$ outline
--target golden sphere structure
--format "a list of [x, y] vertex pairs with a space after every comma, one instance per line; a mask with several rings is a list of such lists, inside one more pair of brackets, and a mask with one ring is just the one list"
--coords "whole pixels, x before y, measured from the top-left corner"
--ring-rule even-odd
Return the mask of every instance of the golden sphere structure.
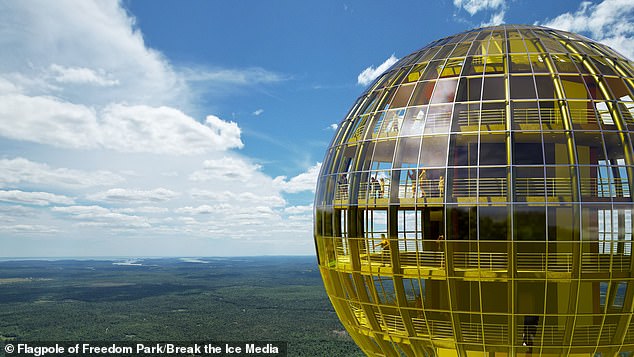
[[366, 89], [340, 124], [322, 164], [315, 199], [315, 240], [319, 265], [327, 293], [344, 327], [367, 355], [386, 356], [632, 356], [634, 351], [632, 221], [634, 106], [634, 64], [608, 47], [576, 34], [538, 26], [506, 25], [476, 29], [440, 39], [398, 61]]

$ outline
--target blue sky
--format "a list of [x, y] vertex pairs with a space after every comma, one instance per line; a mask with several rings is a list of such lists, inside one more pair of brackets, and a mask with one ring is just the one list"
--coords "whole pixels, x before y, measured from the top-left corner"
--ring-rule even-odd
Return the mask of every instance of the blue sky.
[[0, 257], [111, 256], [212, 256], [313, 254], [312, 227], [312, 197], [320, 163], [336, 126], [365, 86], [392, 63], [434, 40], [483, 25], [505, 23], [540, 24], [580, 33], [609, 45], [632, 59], [634, 52], [634, 0], [572, 1], [495, 0], [385, 1], [104, 1], [0, 1]]

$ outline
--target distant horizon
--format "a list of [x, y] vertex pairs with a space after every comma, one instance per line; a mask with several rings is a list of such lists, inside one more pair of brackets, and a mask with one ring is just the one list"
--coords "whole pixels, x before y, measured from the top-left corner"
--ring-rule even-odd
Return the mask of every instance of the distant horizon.
[[312, 254], [272, 254], [270, 255], [246, 255], [224, 256], [41, 256], [19, 257], [0, 257], [0, 261], [27, 260], [102, 260], [106, 261], [115, 260], [132, 260], [155, 259], [217, 259], [240, 258], [281, 257], [312, 257], [317, 258], [316, 254], [310, 255]]

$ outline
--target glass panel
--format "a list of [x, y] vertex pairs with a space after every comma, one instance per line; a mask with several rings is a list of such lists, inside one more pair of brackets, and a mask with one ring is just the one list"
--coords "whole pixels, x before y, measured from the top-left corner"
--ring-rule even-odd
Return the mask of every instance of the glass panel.
[[487, 74], [500, 74], [505, 73], [505, 67], [504, 63], [506, 57], [499, 55], [497, 56], [493, 55], [485, 57], [486, 67], [485, 65], [485, 70]]
[[514, 142], [513, 161], [515, 165], [543, 165], [543, 153], [541, 135], [536, 132], [534, 133], [514, 133]]
[[[550, 206], [547, 208], [548, 220], [548, 240], [551, 241], [566, 242], [574, 240], [574, 228], [577, 224], [574, 218], [574, 207], [567, 205], [561, 205], [559, 206]], [[572, 251], [572, 245], [557, 244], [555, 245], [549, 246], [549, 250], [552, 247], [553, 252], [562, 253], [568, 253]], [[572, 263], [570, 254], [566, 254], [561, 256], [567, 258], [561, 263], [562, 265], [565, 261], [568, 266]]]
[[466, 56], [467, 52], [471, 45], [472, 44], [468, 42], [464, 42], [459, 44], [458, 44], [454, 50], [451, 55], [451, 57], [462, 57]]
[[515, 177], [513, 185], [517, 201], [524, 202], [545, 202], [546, 190], [544, 175], [543, 165], [538, 167], [514, 167], [514, 173]]
[[507, 180], [508, 170], [505, 166], [500, 168], [479, 168], [478, 187], [479, 202], [503, 202], [507, 201], [506, 199], [508, 191], [508, 182]]
[[552, 99], [556, 98], [555, 93], [555, 89], [553, 79], [553, 77], [549, 76], [535, 76], [535, 80], [539, 98], [542, 99]]
[[493, 103], [483, 103], [482, 106], [480, 116], [480, 131], [502, 131], [506, 129], [506, 108], [504, 102], [497, 102]]
[[484, 60], [482, 56], [476, 56], [472, 57], [467, 57], [462, 75], [471, 75], [482, 74], [484, 70]]
[[611, 114], [607, 104], [606, 102], [595, 102], [595, 106], [597, 113], [598, 116], [601, 122], [602, 126], [613, 126], [614, 122]]
[[514, 205], [514, 222], [513, 220], [514, 227], [514, 239], [520, 241], [546, 241], [546, 207], [539, 207], [524, 205]]
[[521, 102], [513, 101], [511, 104], [511, 110], [513, 129], [520, 130], [525, 130], [538, 131], [541, 129], [540, 120], [540, 111], [537, 102]]
[[521, 54], [515, 54], [510, 56], [510, 72], [515, 73], [531, 73], [531, 66], [529, 58], [526, 54], [519, 55]]
[[478, 77], [476, 78], [461, 78], [456, 97], [456, 102], [471, 101], [479, 101], [480, 99], [482, 83], [482, 77]]
[[620, 78], [605, 77], [605, 79], [613, 95], [613, 99], [621, 98], [626, 96], [629, 98], [630, 93], [629, 92], [623, 82]]
[[446, 105], [438, 105], [430, 106], [426, 119], [426, 122], [424, 130], [425, 135], [439, 133], [448, 133], [451, 123], [452, 105], [448, 104]]
[[536, 99], [535, 87], [533, 79], [533, 76], [512, 76], [510, 84], [511, 90], [511, 99]]
[[510, 52], [508, 53], [526, 53], [526, 48], [522, 39], [510, 39], [508, 40]]
[[579, 71], [571, 59], [566, 55], [560, 54], [556, 55], [551, 53], [551, 57], [559, 73], [579, 73]]
[[448, 206], [448, 210], [447, 214], [448, 220], [448, 240], [477, 240], [477, 221], [476, 206]]
[[415, 82], [419, 80], [420, 79], [422, 75], [424, 70], [428, 63], [424, 62], [426, 63], [420, 63], [414, 66], [408, 75], [404, 82], [405, 83]]
[[456, 88], [458, 82], [457, 79], [445, 79], [441, 80], [438, 80], [431, 100], [430, 104], [436, 104], [453, 102], [455, 94]]
[[412, 92], [414, 88], [414, 84], [410, 85], [403, 85], [399, 87], [393, 99], [391, 104], [391, 108], [400, 108], [406, 106], [410, 98]]
[[418, 162], [419, 152], [421, 141], [421, 137], [401, 137], [398, 142], [396, 154], [395, 155], [393, 167], [395, 168], [404, 167], [416, 167]]
[[477, 132], [479, 127], [480, 117], [480, 103], [469, 103], [463, 104], [459, 103], [454, 106], [453, 118], [452, 123], [452, 132]]
[[545, 58], [546, 54], [530, 54], [529, 56], [531, 63], [533, 71], [533, 72], [538, 73], [548, 73], [550, 72], [548, 68], [544, 58]]
[[448, 139], [447, 135], [442, 135], [438, 136], [423, 136], [422, 147], [419, 160], [420, 166], [429, 167], [436, 166], [434, 167], [445, 166], [447, 156], [447, 151]]
[[477, 165], [478, 151], [478, 136], [475, 132], [471, 134], [453, 134], [451, 137], [451, 141], [449, 157], [449, 166], [473, 166]]
[[550, 101], [539, 101], [539, 114], [542, 126], [542, 130], [563, 130], [564, 128], [563, 118], [561, 112], [561, 110], [556, 102]]
[[418, 83], [415, 90], [410, 103], [409, 106], [424, 105], [429, 104], [429, 102], [435, 86], [436, 81], [427, 81]]
[[606, 147], [607, 158], [613, 163], [617, 162], [617, 160], [624, 160], [625, 156], [625, 150], [629, 150], [629, 145], [627, 142], [623, 142], [623, 139], [626, 139], [626, 136], [616, 133], [608, 132], [604, 132], [604, 139]]
[[479, 206], [479, 240], [506, 240], [508, 239], [507, 235], [509, 212], [508, 206]]
[[592, 103], [589, 101], [568, 101], [568, 108], [573, 125], [575, 129], [595, 130], [599, 130], [599, 127], [595, 112], [592, 107]]
[[583, 76], [584, 82], [585, 80], [586, 85], [591, 97], [594, 99], [600, 100], [604, 100], [605, 99], [600, 89], [598, 84], [593, 77], [589, 76]]
[[584, 82], [580, 76], [560, 76], [561, 82], [567, 99], [586, 99], [590, 98], [585, 86]]
[[465, 60], [461, 58], [459, 59], [449, 59], [444, 66], [440, 75], [440, 78], [453, 77], [460, 75], [463, 65], [464, 61]]
[[426, 106], [409, 107], [405, 114], [401, 131], [401, 135], [405, 136], [414, 135], [422, 135], [423, 131], [423, 127], [427, 110]]
[[576, 131], [574, 137], [576, 148], [578, 164], [583, 165], [596, 165], [599, 160], [605, 160], [605, 156], [603, 146], [603, 140], [600, 132], [588, 132]]
[[447, 173], [448, 177], [447, 193], [453, 202], [464, 203], [474, 203], [477, 195], [477, 170], [474, 168], [455, 168], [453, 169], [449, 169]]
[[485, 77], [485, 82], [483, 87], [483, 91], [482, 100], [501, 100], [505, 99], [505, 88], [504, 77]]
[[426, 68], [423, 74], [422, 79], [423, 80], [434, 80], [438, 78], [441, 69], [444, 61], [433, 61], [429, 63], [429, 64]]
[[546, 188], [547, 198], [549, 202], [572, 202], [573, 190], [571, 177], [577, 176], [575, 170], [569, 166], [550, 166], [546, 168]]
[[480, 154], [479, 165], [507, 165], [507, 153], [505, 140], [507, 135], [503, 133], [501, 134], [488, 134], [486, 135], [482, 134], [480, 140]]
[[569, 151], [568, 143], [568, 136], [566, 133], [554, 132], [543, 132], [544, 150], [546, 164], [566, 165], [570, 164], [569, 158], [571, 153]]

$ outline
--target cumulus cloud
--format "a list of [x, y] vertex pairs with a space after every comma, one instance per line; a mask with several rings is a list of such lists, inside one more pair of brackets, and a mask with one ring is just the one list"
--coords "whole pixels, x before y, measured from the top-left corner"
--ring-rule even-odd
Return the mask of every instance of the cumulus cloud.
[[58, 233], [59, 231], [57, 228], [49, 226], [42, 225], [20, 224], [13, 225], [0, 225], [0, 231], [7, 233], [11, 233], [18, 234], [22, 233], [31, 234], [35, 233], [40, 234]]
[[116, 209], [116, 212], [123, 213], [147, 213], [151, 214], [166, 213], [170, 210], [164, 207], [150, 206], [142, 206], [140, 207], [133, 207]]
[[51, 97], [31, 97], [19, 94], [0, 95], [0, 135], [8, 138], [77, 149], [94, 148], [106, 148], [124, 152], [144, 152], [181, 155], [186, 154], [198, 154], [214, 150], [224, 150], [243, 147], [240, 137], [240, 129], [235, 122], [226, 122], [215, 116], [208, 116], [204, 125], [179, 110], [168, 107], [151, 107], [143, 105], [132, 106], [120, 104], [110, 104], [98, 113], [90, 107], [61, 101]]
[[81, 188], [116, 184], [124, 181], [125, 179], [119, 175], [105, 170], [100, 170], [92, 172], [65, 168], [52, 168], [46, 164], [34, 162], [24, 158], [19, 157], [11, 159], [0, 159], [0, 186], [16, 185], [25, 183], [29, 183], [42, 185], [59, 186]]
[[198, 154], [213, 150], [225, 150], [231, 148], [238, 148], [243, 146], [240, 137], [240, 130], [235, 122], [226, 122], [215, 116], [208, 116], [205, 125], [199, 123], [179, 110], [168, 107], [155, 108], [141, 105], [129, 106], [115, 104], [109, 106], [104, 110], [100, 130], [101, 145], [115, 150], [127, 152], [146, 152], [170, 154]]
[[358, 76], [357, 80], [359, 84], [364, 86], [369, 84], [377, 78], [399, 60], [392, 54], [390, 57], [377, 67], [375, 68], [372, 66], [368, 67], [361, 72]]
[[505, 19], [504, 18], [505, 14], [505, 10], [502, 10], [498, 12], [491, 15], [489, 21], [481, 23], [480, 27], [496, 26], [505, 23]]
[[294, 214], [303, 214], [312, 213], [313, 209], [313, 205], [305, 205], [301, 206], [294, 206], [286, 207], [284, 210], [285, 213], [296, 215]]
[[467, 11], [472, 16], [477, 13], [481, 11], [489, 10], [493, 10], [503, 8], [506, 6], [506, 0], [454, 0], [453, 2], [455, 7], [462, 8]]
[[196, 171], [189, 175], [189, 180], [201, 182], [217, 179], [230, 180], [245, 182], [249, 180], [260, 170], [261, 166], [250, 162], [243, 158], [235, 156], [226, 156], [218, 159], [205, 160], [203, 163], [203, 169]]
[[218, 205], [202, 205], [195, 207], [189, 206], [178, 208], [174, 211], [177, 213], [192, 214], [209, 214], [218, 213], [222, 211], [230, 208], [230, 206], [225, 204]]
[[130, 215], [114, 212], [110, 209], [99, 206], [94, 205], [90, 206], [80, 206], [54, 207], [50, 210], [68, 215], [73, 219], [81, 221], [80, 226], [105, 226], [122, 227], [143, 228], [147, 228], [151, 226], [145, 217]]
[[466, 11], [472, 16], [479, 12], [485, 12], [496, 11], [490, 15], [489, 21], [485, 21], [480, 24], [481, 27], [494, 26], [505, 23], [504, 17], [506, 12], [507, 5], [505, 0], [454, 0], [453, 3], [459, 9], [463, 9]]
[[75, 204], [74, 199], [63, 195], [60, 195], [47, 192], [30, 192], [18, 190], [0, 190], [0, 202], [5, 202], [41, 206], [47, 206], [53, 204]]
[[551, 19], [544, 21], [542, 25], [562, 30], [576, 32], [589, 32], [592, 38], [605, 44], [613, 48], [630, 59], [634, 59], [634, 26], [631, 19], [634, 14], [634, 3], [630, 0], [604, 0], [596, 5], [586, 0], [580, 4], [578, 9], [574, 12], [568, 12]]
[[62, 83], [86, 84], [104, 87], [118, 85], [119, 81], [115, 79], [110, 79], [104, 70], [95, 70], [84, 67], [66, 67], [56, 64], [52, 64], [50, 68], [55, 80]]
[[[236, 123], [225, 121], [212, 115], [208, 116], [204, 125], [177, 109], [166, 107], [151, 107], [143, 105], [132, 106], [120, 104], [111, 104], [98, 113], [90, 107], [66, 102], [50, 97], [30, 97], [19, 94], [0, 95], [0, 135], [11, 139], [27, 141], [67, 148], [82, 149], [105, 148], [125, 152], [144, 152], [179, 155], [198, 154], [216, 150], [226, 150], [232, 148], [241, 148], [240, 129]], [[16, 121], [11, 118], [21, 118]]]
[[[121, 1], [73, 0], [2, 2], [0, 14], [0, 47], [11, 50], [0, 56], [0, 141], [14, 154], [0, 158], [0, 214], [4, 243], [11, 234], [61, 233], [53, 241], [69, 242], [65, 238], [87, 240], [122, 231], [127, 235], [136, 232], [147, 237], [164, 236], [169, 245], [187, 235], [223, 240], [221, 254], [235, 254], [236, 247], [246, 247], [232, 242], [242, 239], [263, 242], [283, 242], [283, 247], [296, 246], [311, 249], [309, 213], [298, 205], [285, 210], [284, 192], [314, 190], [314, 181], [308, 172], [291, 178], [281, 177], [274, 179], [262, 172], [261, 166], [231, 150], [243, 148], [242, 131], [237, 123], [204, 113], [197, 104], [210, 102], [209, 94], [218, 89], [225, 93], [237, 88], [249, 88], [288, 81], [291, 77], [261, 68], [185, 68], [174, 65], [159, 52], [147, 46], [133, 16], [126, 11]], [[266, 245], [249, 245], [251, 254]], [[263, 115], [263, 109], [255, 107], [253, 115]], [[147, 248], [142, 246], [134, 252], [142, 252]], [[276, 253], [273, 248], [261, 252]], [[297, 239], [298, 233], [308, 239]]]
[[198, 189], [192, 189], [190, 193], [192, 198], [199, 200], [218, 202], [231, 203], [231, 202], [240, 203], [261, 204], [265, 203], [273, 207], [277, 207], [286, 205], [286, 200], [279, 195], [271, 194], [258, 194], [251, 192], [240, 192], [238, 193], [230, 191], [214, 191]]
[[338, 129], [338, 124], [336, 123], [332, 123], [334, 124], [331, 124], [328, 128], [334, 131]]
[[178, 193], [168, 189], [163, 188], [159, 188], [151, 190], [143, 190], [119, 188], [115, 188], [88, 195], [87, 198], [97, 201], [115, 202], [124, 203], [137, 203], [158, 202], [162, 202], [170, 200], [178, 196]]
[[315, 192], [316, 185], [318, 176], [321, 168], [321, 163], [318, 163], [313, 166], [309, 168], [306, 172], [300, 174], [289, 179], [285, 176], [279, 176], [274, 179], [275, 185], [285, 192], [292, 193], [296, 193], [304, 191], [310, 191]]
[[12, 139], [43, 143], [55, 146], [74, 148], [89, 148], [95, 146], [96, 139], [100, 134], [95, 111], [85, 106], [73, 104], [50, 97], [39, 96], [31, 97], [20, 94], [0, 95], [0, 135]]
[[[48, 1], [24, 2], [4, 2], [0, 18], [0, 43], [3, 48], [11, 48], [11, 56], [0, 56], [0, 67], [7, 71], [10, 80], [22, 87], [27, 95], [55, 95], [76, 103], [99, 104], [124, 101], [131, 104], [162, 105], [175, 105], [187, 102], [189, 93], [183, 79], [179, 77], [170, 64], [160, 53], [149, 48], [145, 44], [141, 32], [136, 28], [135, 21], [117, 1], [81, 1], [61, 0], [53, 3]], [[48, 78], [54, 81], [53, 85], [41, 81]]]

